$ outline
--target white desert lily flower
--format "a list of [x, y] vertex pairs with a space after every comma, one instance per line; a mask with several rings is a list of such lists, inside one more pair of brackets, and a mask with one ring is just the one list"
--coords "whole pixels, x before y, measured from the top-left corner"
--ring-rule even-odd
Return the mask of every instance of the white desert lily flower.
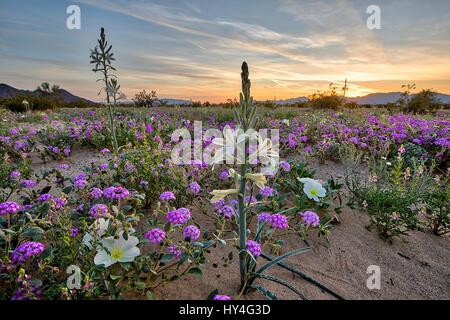
[[277, 150], [274, 146], [272, 140], [268, 139], [264, 139], [258, 134], [258, 146], [257, 150], [252, 153], [249, 157], [250, 161], [256, 159], [260, 159], [261, 163], [265, 165], [269, 163], [271, 167], [276, 167], [279, 161], [279, 154]]
[[235, 162], [236, 156], [236, 150], [239, 145], [243, 146], [247, 135], [242, 132], [239, 128], [233, 129], [228, 125], [223, 129], [224, 138], [217, 138], [213, 139], [212, 144], [218, 147], [215, 152], [214, 156], [213, 165], [213, 169], [216, 164], [224, 163], [223, 162], [231, 164]]
[[138, 238], [134, 236], [129, 236], [127, 240], [124, 239], [122, 235], [117, 239], [112, 236], [102, 239], [101, 241], [102, 247], [97, 248], [97, 253], [93, 260], [96, 265], [102, 265], [106, 268], [118, 262], [130, 262], [134, 260], [134, 258], [140, 255], [140, 251], [137, 246], [139, 242]]
[[263, 189], [267, 181], [265, 176], [263, 174], [259, 173], [249, 173], [245, 175], [246, 180], [247, 179], [253, 181], [258, 188]]
[[209, 194], [213, 195], [213, 197], [210, 201], [211, 203], [215, 203], [223, 199], [228, 195], [234, 194], [238, 193], [238, 189], [227, 189], [225, 190], [214, 190]]
[[302, 178], [297, 180], [305, 184], [304, 185], [303, 190], [309, 199], [312, 199], [317, 202], [321, 200], [319, 198], [325, 197], [326, 195], [326, 190], [320, 183], [313, 179], [309, 178]]
[[109, 220], [110, 219], [106, 220], [104, 218], [100, 218], [95, 220], [93, 224], [90, 226], [89, 230], [84, 236], [82, 242], [85, 245], [90, 249], [92, 249], [95, 239], [99, 240], [106, 232], [109, 226]]
[[235, 181], [236, 189], [240, 189], [239, 188], [241, 176], [237, 171], [231, 168], [228, 169], [229, 175]]

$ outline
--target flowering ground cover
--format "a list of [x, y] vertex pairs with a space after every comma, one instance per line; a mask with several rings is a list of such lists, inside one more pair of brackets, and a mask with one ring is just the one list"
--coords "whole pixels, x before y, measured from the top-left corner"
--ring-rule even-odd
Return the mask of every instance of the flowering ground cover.
[[[267, 262], [262, 255], [274, 258], [286, 255], [287, 262], [313, 275], [346, 298], [421, 297], [449, 298], [445, 289], [450, 253], [448, 234], [450, 230], [448, 170], [450, 121], [447, 114], [432, 116], [391, 115], [379, 110], [312, 111], [283, 108], [258, 110], [261, 127], [280, 130], [279, 169], [272, 175], [263, 176], [249, 172], [239, 172], [237, 167], [226, 164], [210, 164], [196, 160], [181, 164], [172, 163], [171, 152], [180, 141], [171, 135], [176, 128], [184, 128], [193, 133], [195, 121], [202, 121], [204, 136], [209, 128], [234, 128], [239, 125], [229, 109], [165, 108], [149, 109], [120, 108], [115, 111], [118, 152], [113, 151], [106, 109], [68, 109], [54, 112], [17, 114], [2, 111], [0, 133], [1, 168], [0, 211], [0, 294], [2, 299], [90, 299], [105, 298], [162, 299], [167, 298], [224, 299], [280, 298], [289, 299], [307, 296], [315, 298], [330, 297], [306, 281], [273, 264], [267, 272], [253, 273]], [[391, 278], [390, 288], [372, 292], [366, 288], [366, 267], [372, 264], [382, 264]], [[248, 231], [244, 252], [239, 250], [240, 201], [245, 206]], [[247, 288], [239, 284], [238, 259], [244, 254], [247, 258]], [[418, 285], [398, 284], [398, 277], [423, 277]], [[233, 187], [243, 175], [247, 181], [243, 194]], [[205, 148], [216, 142], [214, 137], [204, 137], [201, 145]]]

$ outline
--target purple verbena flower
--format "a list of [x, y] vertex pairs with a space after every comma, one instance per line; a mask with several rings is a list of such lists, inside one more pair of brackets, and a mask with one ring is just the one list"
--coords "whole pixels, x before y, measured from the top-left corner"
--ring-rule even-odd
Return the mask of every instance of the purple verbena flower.
[[183, 208], [179, 208], [178, 211], [184, 215], [186, 220], [187, 221], [191, 219], [191, 213], [190, 209], [182, 207]]
[[272, 213], [266, 212], [261, 212], [258, 216], [258, 218], [257, 218], [259, 222], [269, 222], [270, 224], [271, 214]]
[[67, 204], [68, 200], [62, 197], [55, 197], [51, 200], [53, 200], [53, 209], [58, 210], [65, 206]]
[[144, 234], [144, 238], [145, 238], [151, 242], [157, 244], [162, 243], [160, 242], [164, 241], [166, 234], [162, 229], [158, 228], [155, 228], [149, 231]]
[[248, 240], [246, 245], [246, 249], [255, 257], [257, 257], [261, 255], [261, 245], [257, 242], [253, 240]]
[[70, 165], [66, 164], [58, 164], [57, 168], [64, 170], [66, 170], [70, 169]]
[[102, 204], [96, 204], [89, 210], [89, 214], [92, 218], [96, 219], [101, 217], [105, 217], [108, 213], [108, 208], [106, 205]]
[[225, 180], [229, 178], [229, 173], [228, 169], [224, 169], [226, 170], [221, 171], [219, 175], [219, 179], [221, 180]]
[[111, 199], [123, 199], [128, 197], [130, 193], [129, 192], [126, 188], [120, 186], [116, 187], [112, 186], [107, 188], [103, 191], [106, 198]]
[[95, 187], [93, 188], [89, 191], [89, 197], [92, 199], [98, 199], [102, 197], [103, 195], [103, 191], [100, 189]]
[[107, 163], [103, 163], [99, 165], [99, 169], [102, 170], [107, 170], [109, 168], [109, 164]]
[[0, 204], [0, 216], [17, 213], [19, 210], [20, 212], [20, 205], [15, 202], [9, 201]]
[[289, 163], [285, 161], [280, 161], [279, 165], [282, 170], [286, 172], [289, 172], [291, 169], [291, 167]]
[[193, 241], [197, 240], [200, 236], [200, 229], [198, 228], [194, 225], [189, 225], [184, 229], [183, 234], [184, 237], [192, 241]]
[[163, 192], [162, 192], [159, 199], [162, 201], [164, 201], [175, 200], [175, 196], [173, 192], [167, 191]]
[[274, 192], [274, 191], [271, 187], [267, 186], [264, 187], [264, 188], [259, 191], [259, 194], [264, 197], [269, 197], [273, 196]]
[[14, 179], [18, 178], [22, 175], [21, 174], [18, 170], [13, 170], [15, 171], [11, 172], [10, 177]]
[[311, 211], [306, 211], [302, 213], [300, 213], [300, 215], [302, 218], [303, 222], [306, 226], [310, 226], [314, 227], [318, 226], [320, 222], [320, 218], [319, 217], [315, 212]]
[[182, 251], [177, 246], [173, 245], [169, 245], [167, 249], [168, 253], [174, 256], [176, 259], [180, 259], [182, 254]]
[[219, 214], [223, 215], [226, 218], [230, 218], [234, 216], [236, 214], [235, 210], [232, 206], [226, 205], [217, 210]]
[[44, 244], [43, 244], [39, 242], [25, 242], [20, 245], [12, 252], [11, 257], [11, 263], [14, 264], [23, 264], [29, 259], [34, 256], [41, 254], [44, 250], [45, 248]]
[[197, 194], [201, 191], [201, 189], [200, 185], [196, 182], [194, 181], [189, 184], [189, 188], [192, 193]]
[[37, 183], [35, 181], [31, 180], [24, 179], [26, 180], [22, 180], [21, 183], [22, 186], [29, 189], [32, 189], [37, 186]]
[[269, 222], [273, 228], [278, 229], [286, 229], [288, 228], [288, 224], [287, 217], [279, 213], [278, 213], [271, 216]]
[[71, 237], [73, 238], [77, 237], [79, 233], [79, 229], [76, 227], [74, 226], [70, 229], [71, 233]]
[[181, 208], [169, 212], [167, 213], [166, 218], [169, 222], [176, 225], [177, 224], [183, 224], [187, 222], [191, 217], [191, 214], [189, 209], [185, 208]]
[[51, 200], [53, 198], [52, 194], [48, 193], [44, 193], [46, 194], [42, 194], [38, 197], [37, 201], [40, 202], [45, 202]]
[[215, 295], [213, 298], [213, 300], [221, 301], [224, 300], [222, 301], [228, 300], [232, 300], [230, 296], [224, 295]]
[[83, 189], [87, 186], [88, 182], [86, 180], [78, 179], [80, 180], [75, 180], [74, 184], [77, 189]]

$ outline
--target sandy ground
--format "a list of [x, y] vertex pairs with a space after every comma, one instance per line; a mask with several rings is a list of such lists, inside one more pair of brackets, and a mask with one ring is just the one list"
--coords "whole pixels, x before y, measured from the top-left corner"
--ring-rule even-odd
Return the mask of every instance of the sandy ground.
[[[380, 239], [375, 230], [369, 231], [365, 228], [369, 222], [368, 216], [362, 212], [345, 208], [339, 217], [341, 222], [333, 227], [329, 244], [322, 239], [313, 237], [309, 242], [311, 247], [310, 251], [288, 259], [286, 263], [312, 277], [347, 299], [450, 299], [450, 239], [447, 235], [439, 237], [427, 232], [411, 232], [409, 237], [397, 239], [391, 244]], [[213, 248], [208, 256], [212, 266], [205, 268], [203, 277], [188, 275], [181, 280], [157, 289], [156, 294], [159, 299], [204, 299], [216, 288], [223, 294], [236, 295], [239, 288], [239, 272], [236, 252], [229, 243], [226, 248], [222, 247]], [[70, 160], [44, 163], [37, 161], [32, 164], [36, 170], [53, 167], [58, 163], [69, 163], [73, 166], [70, 171], [74, 174], [81, 172], [82, 168], [91, 162], [101, 163], [104, 158], [98, 151], [76, 150]], [[309, 299], [334, 299], [332, 296], [290, 272], [279, 267], [273, 267], [269, 273], [287, 280]], [[330, 175], [342, 180], [344, 171], [343, 166], [331, 162], [324, 165], [312, 164], [318, 179], [326, 180]], [[369, 290], [366, 286], [366, 281], [369, 276], [366, 272], [369, 265], [378, 265], [381, 271], [381, 289]], [[279, 299], [298, 299], [298, 297], [282, 286], [263, 279], [259, 283], [275, 293]], [[293, 236], [288, 237], [283, 251], [286, 252], [305, 245]], [[212, 221], [203, 214], [194, 211], [194, 218], [205, 228], [213, 228]], [[222, 257], [226, 255], [233, 250], [235, 257], [230, 265], [224, 268]], [[252, 292], [243, 299], [265, 299], [259, 292]]]

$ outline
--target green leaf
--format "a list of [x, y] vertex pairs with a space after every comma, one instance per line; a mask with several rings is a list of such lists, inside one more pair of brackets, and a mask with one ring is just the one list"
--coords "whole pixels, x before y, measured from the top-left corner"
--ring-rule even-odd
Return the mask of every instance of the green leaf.
[[251, 288], [253, 288], [257, 290], [263, 294], [263, 295], [272, 300], [278, 300], [278, 297], [272, 292], [266, 288], [258, 285], [252, 285]]
[[203, 276], [203, 273], [201, 269], [197, 267], [192, 267], [194, 268], [190, 268], [188, 272], [190, 274], [194, 274], [199, 276]]
[[192, 245], [193, 247], [197, 247], [202, 248], [204, 247], [204, 244], [201, 242], [193, 242]]
[[130, 205], [126, 205], [122, 207], [122, 210], [125, 212], [129, 212], [134, 208]]
[[255, 236], [255, 241], [259, 242], [259, 240], [261, 233], [264, 228], [266, 222], [264, 220], [258, 227], [258, 229]]
[[156, 300], [156, 295], [151, 291], [147, 291], [146, 294], [147, 300]]
[[44, 194], [49, 193], [49, 191], [50, 191], [52, 187], [51, 186], [48, 186], [44, 187], [44, 188], [40, 190], [39, 194], [41, 195]]
[[67, 195], [68, 194], [73, 190], [73, 187], [71, 186], [67, 186], [69, 187], [65, 187], [62, 191], [63, 193]]
[[286, 287], [298, 295], [299, 295], [302, 300], [307, 300], [305, 296], [296, 288], [290, 284], [286, 281], [278, 278], [276, 277], [270, 276], [266, 274], [259, 274], [258, 277], [271, 281], [278, 283]]
[[41, 235], [45, 232], [44, 231], [42, 228], [38, 227], [30, 227], [26, 229], [25, 230], [22, 234], [22, 236], [27, 237], [29, 237], [33, 239], [33, 240], [37, 239]]
[[287, 253], [281, 256], [280, 256], [273, 260], [267, 263], [257, 270], [256, 273], [260, 274], [267, 270], [278, 263], [291, 256], [292, 256], [309, 251], [311, 249], [308, 247], [304, 248], [301, 248]]
[[51, 246], [46, 247], [45, 249], [40, 256], [43, 259], [45, 259], [51, 256], [53, 252]]
[[231, 250], [228, 255], [228, 260], [231, 261], [233, 260], [233, 253]]
[[50, 204], [47, 202], [46, 201], [43, 205], [38, 208], [37, 212], [42, 215], [47, 214], [50, 208]]
[[146, 283], [144, 282], [135, 282], [135, 285], [137, 289], [142, 290], [146, 288]]
[[172, 260], [173, 259], [173, 255], [169, 254], [163, 254], [163, 255], [160, 260], [160, 262], [165, 263], [166, 263]]

